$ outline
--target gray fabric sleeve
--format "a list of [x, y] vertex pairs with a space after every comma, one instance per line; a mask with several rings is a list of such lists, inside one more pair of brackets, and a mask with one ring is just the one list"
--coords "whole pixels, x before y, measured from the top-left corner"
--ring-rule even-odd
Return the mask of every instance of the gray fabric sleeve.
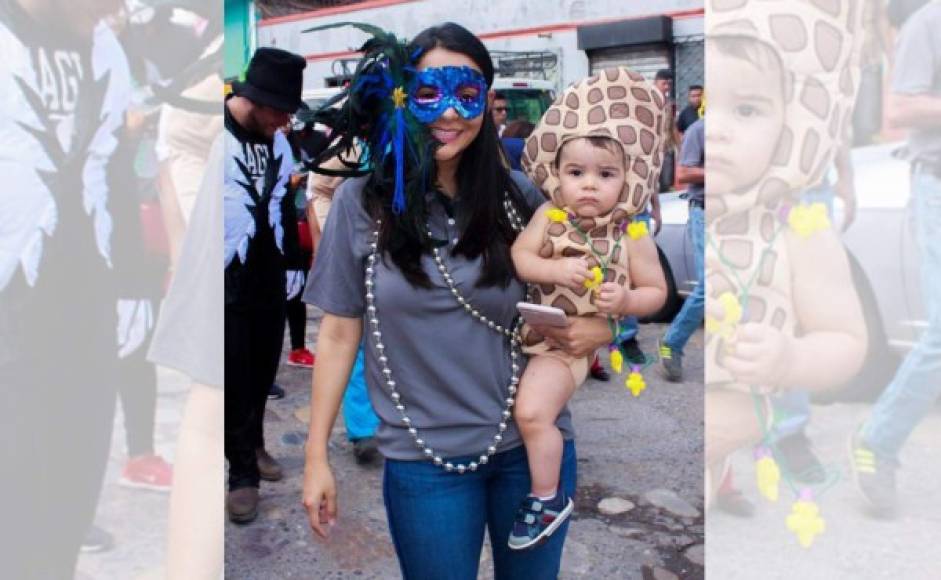
[[318, 248], [313, 271], [310, 276], [302, 300], [331, 314], [347, 317], [361, 317], [365, 309], [364, 268], [374, 224], [362, 206], [362, 190], [367, 178], [347, 179], [336, 191]]
[[525, 174], [519, 171], [514, 170], [510, 172], [511, 177], [527, 201], [530, 205], [532, 210], [535, 210], [549, 199], [544, 194]]
[[935, 84], [934, 73], [939, 68], [936, 64], [941, 55], [941, 42], [937, 37], [937, 31], [931, 31], [929, 18], [919, 18], [915, 15], [911, 18], [899, 36], [891, 86], [892, 92], [909, 95], [930, 93]]
[[685, 167], [704, 167], [704, 120], [699, 120], [691, 126], [684, 135], [679, 162], [679, 164]]

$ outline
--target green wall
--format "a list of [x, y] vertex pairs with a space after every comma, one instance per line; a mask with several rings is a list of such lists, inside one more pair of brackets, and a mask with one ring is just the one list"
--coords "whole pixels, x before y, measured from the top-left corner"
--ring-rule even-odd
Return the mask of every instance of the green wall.
[[225, 0], [224, 7], [224, 31], [225, 35], [224, 52], [224, 78], [228, 82], [241, 76], [254, 50], [253, 43], [252, 12], [255, 8], [252, 0]]

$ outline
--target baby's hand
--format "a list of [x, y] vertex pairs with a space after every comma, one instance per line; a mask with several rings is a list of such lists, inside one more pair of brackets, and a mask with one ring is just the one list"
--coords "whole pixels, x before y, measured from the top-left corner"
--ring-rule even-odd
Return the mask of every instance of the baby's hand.
[[627, 309], [629, 302], [629, 291], [621, 285], [614, 282], [607, 282], [600, 286], [595, 300], [595, 304], [600, 312], [616, 316], [622, 316]]
[[584, 288], [584, 281], [590, 279], [592, 275], [586, 258], [576, 258], [564, 258], [558, 261], [555, 284], [568, 287], [576, 290]]
[[786, 386], [786, 376], [794, 361], [794, 355], [792, 339], [776, 328], [762, 324], [748, 323], [740, 326], [733, 336], [733, 340], [727, 343], [723, 365], [738, 382], [759, 387], [777, 387]]

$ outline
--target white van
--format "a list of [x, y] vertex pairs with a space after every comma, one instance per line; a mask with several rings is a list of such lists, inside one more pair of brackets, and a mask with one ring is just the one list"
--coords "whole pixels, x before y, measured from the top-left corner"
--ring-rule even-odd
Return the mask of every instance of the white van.
[[306, 89], [302, 92], [302, 100], [313, 110], [317, 109], [331, 98], [340, 93], [344, 89], [341, 87], [326, 87], [322, 88]]

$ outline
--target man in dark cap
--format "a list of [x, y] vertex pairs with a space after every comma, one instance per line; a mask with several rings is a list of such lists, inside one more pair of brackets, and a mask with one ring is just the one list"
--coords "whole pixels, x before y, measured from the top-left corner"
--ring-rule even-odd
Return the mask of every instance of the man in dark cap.
[[274, 481], [283, 478], [281, 466], [264, 450], [263, 421], [268, 393], [276, 375], [283, 339], [286, 302], [303, 288], [303, 267], [298, 249], [294, 207], [286, 188], [293, 168], [292, 149], [282, 129], [289, 123], [291, 114], [300, 109], [305, 60], [300, 56], [275, 48], [259, 48], [253, 56], [243, 81], [233, 83], [233, 94], [225, 102], [224, 224], [225, 228], [225, 455], [229, 462], [227, 513], [233, 522], [248, 523], [256, 519], [260, 479]]

